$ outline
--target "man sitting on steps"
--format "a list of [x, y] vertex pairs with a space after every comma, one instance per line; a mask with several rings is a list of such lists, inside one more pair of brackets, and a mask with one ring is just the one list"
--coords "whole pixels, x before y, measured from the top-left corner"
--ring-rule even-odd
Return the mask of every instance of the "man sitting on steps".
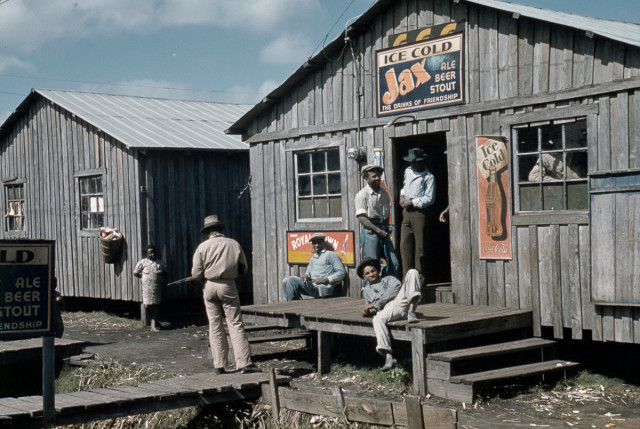
[[377, 259], [371, 258], [364, 258], [357, 267], [357, 273], [359, 277], [369, 282], [369, 286], [363, 289], [363, 293], [365, 300], [365, 307], [362, 312], [363, 316], [369, 317], [374, 316], [373, 325], [377, 341], [376, 351], [385, 358], [385, 363], [381, 370], [387, 371], [393, 368], [397, 363], [392, 354], [391, 341], [387, 323], [405, 318], [410, 322], [418, 321], [416, 310], [421, 298], [420, 289], [421, 285], [420, 274], [416, 269], [409, 269], [402, 284], [397, 278], [392, 276], [380, 277], [381, 265]]

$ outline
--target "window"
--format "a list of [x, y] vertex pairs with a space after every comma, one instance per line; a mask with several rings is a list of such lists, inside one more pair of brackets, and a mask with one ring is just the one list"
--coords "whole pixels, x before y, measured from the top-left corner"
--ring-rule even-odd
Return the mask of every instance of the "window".
[[519, 211], [582, 210], [588, 210], [587, 157], [587, 132], [586, 119], [580, 118], [519, 126], [515, 126], [513, 131], [516, 144], [516, 185], [519, 199]]
[[5, 223], [5, 229], [7, 232], [18, 231], [24, 231], [25, 227], [25, 213], [24, 184], [10, 184], [5, 186], [5, 202], [6, 206]]
[[298, 219], [338, 218], [342, 218], [342, 205], [340, 163], [340, 152], [338, 148], [329, 148], [310, 151], [298, 152], [295, 155], [296, 195]]
[[102, 181], [102, 176], [88, 176], [79, 178], [81, 213], [81, 229], [97, 229], [104, 226], [104, 197]]

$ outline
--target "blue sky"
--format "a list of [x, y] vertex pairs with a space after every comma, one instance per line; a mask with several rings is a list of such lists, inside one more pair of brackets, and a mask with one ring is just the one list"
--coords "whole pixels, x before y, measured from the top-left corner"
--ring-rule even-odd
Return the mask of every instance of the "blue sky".
[[[254, 104], [281, 83], [309, 57], [318, 53], [324, 41], [330, 42], [343, 31], [346, 24], [368, 9], [376, 0], [50, 0], [0, 0], [0, 124], [20, 104], [32, 88], [64, 89], [156, 97]], [[513, 0], [512, 2], [590, 16], [640, 23], [640, 0]]]

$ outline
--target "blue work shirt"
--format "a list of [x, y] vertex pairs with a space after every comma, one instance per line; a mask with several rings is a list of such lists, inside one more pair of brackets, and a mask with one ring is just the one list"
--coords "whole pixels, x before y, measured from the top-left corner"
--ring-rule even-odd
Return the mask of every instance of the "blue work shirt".
[[435, 182], [434, 175], [425, 167], [424, 171], [415, 173], [412, 168], [408, 167], [405, 171], [404, 176], [404, 185], [401, 193], [405, 201], [410, 200], [413, 202], [414, 207], [421, 209], [431, 206], [435, 201]]
[[312, 279], [317, 279], [327, 277], [330, 283], [338, 283], [346, 276], [346, 272], [341, 260], [335, 252], [324, 249], [319, 254], [314, 253], [306, 269], [305, 275]]
[[377, 283], [367, 285], [363, 289], [363, 294], [366, 304], [373, 304], [377, 311], [381, 311], [387, 303], [393, 300], [398, 294], [402, 286], [401, 282], [396, 277], [390, 276], [386, 276], [380, 279]]

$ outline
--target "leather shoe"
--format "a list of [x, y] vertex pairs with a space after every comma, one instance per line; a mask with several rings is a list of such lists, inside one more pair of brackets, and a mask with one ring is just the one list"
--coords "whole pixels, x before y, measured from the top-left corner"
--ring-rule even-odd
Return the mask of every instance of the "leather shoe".
[[240, 373], [245, 374], [250, 373], [261, 372], [260, 368], [258, 368], [255, 364], [251, 364], [247, 366], [242, 368], [240, 371]]
[[213, 370], [213, 374], [218, 375], [226, 373], [226, 372], [225, 368], [218, 368], [214, 367]]
[[388, 371], [390, 370], [397, 365], [397, 360], [393, 358], [386, 358], [384, 366], [380, 369], [383, 371]]

